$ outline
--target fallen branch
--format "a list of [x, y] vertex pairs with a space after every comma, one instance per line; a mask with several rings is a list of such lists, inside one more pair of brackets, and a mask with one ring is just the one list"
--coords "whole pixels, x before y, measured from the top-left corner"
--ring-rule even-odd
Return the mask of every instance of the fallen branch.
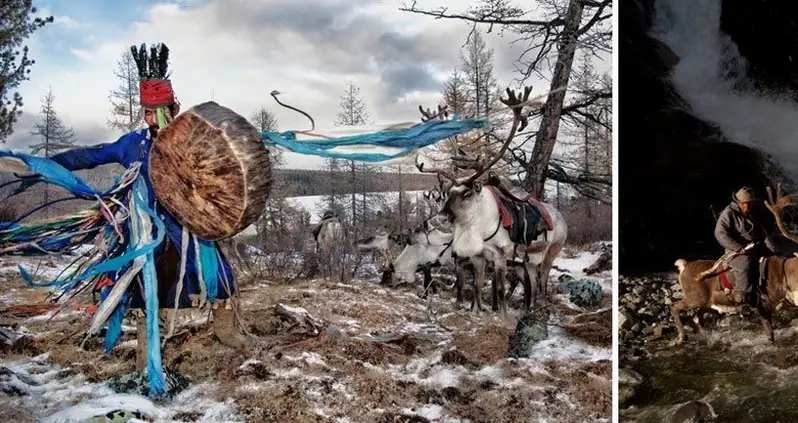
[[306, 310], [302, 308], [298, 308], [287, 306], [279, 303], [274, 306], [275, 313], [280, 317], [293, 322], [295, 326], [305, 327], [312, 335], [318, 335], [327, 325], [324, 321], [314, 317]]

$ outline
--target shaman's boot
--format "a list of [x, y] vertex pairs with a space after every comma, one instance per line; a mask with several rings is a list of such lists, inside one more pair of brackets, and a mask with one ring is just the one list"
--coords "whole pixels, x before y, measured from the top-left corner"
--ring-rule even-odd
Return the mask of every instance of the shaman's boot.
[[147, 334], [145, 313], [139, 309], [133, 312], [136, 319], [137, 333], [136, 365], [136, 371], [141, 371], [147, 369]]
[[221, 343], [229, 347], [239, 349], [249, 344], [244, 334], [240, 332], [237, 326], [238, 320], [232, 307], [233, 305], [229, 298], [222, 303], [218, 302], [214, 302], [212, 309], [213, 317], [213, 327], [214, 333]]

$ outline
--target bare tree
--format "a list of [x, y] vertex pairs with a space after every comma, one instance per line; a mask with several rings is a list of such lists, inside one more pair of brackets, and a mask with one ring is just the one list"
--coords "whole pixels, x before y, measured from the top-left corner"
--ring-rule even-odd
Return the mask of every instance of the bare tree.
[[13, 92], [21, 82], [29, 79], [30, 67], [36, 62], [28, 57], [28, 47], [23, 45], [23, 41], [31, 35], [36, 30], [53, 21], [53, 16], [43, 18], [35, 17], [37, 10], [32, 4], [32, 0], [1, 0], [0, 5], [0, 65], [0, 141], [5, 142], [13, 132], [13, 127], [21, 113], [19, 108], [23, 106], [22, 96], [17, 92]]
[[258, 130], [262, 132], [271, 131], [275, 131], [278, 127], [278, 123], [276, 117], [272, 112], [262, 106], [252, 114], [251, 119], [252, 123]]
[[461, 69], [464, 73], [468, 96], [467, 100], [468, 108], [474, 116], [483, 117], [488, 115], [498, 103], [498, 87], [493, 70], [494, 51], [488, 47], [479, 31], [474, 31], [467, 43], [464, 50], [460, 52]]
[[339, 104], [340, 109], [335, 118], [334, 124], [338, 126], [353, 126], [366, 125], [370, 120], [368, 112], [360, 93], [360, 88], [351, 82], [347, 82], [344, 94], [341, 96]]
[[139, 78], [137, 65], [130, 51], [125, 49], [117, 63], [117, 68], [113, 73], [119, 80], [119, 84], [116, 89], [112, 90], [109, 95], [109, 100], [111, 103], [111, 116], [108, 120], [108, 124], [111, 128], [125, 132], [134, 130], [140, 122], [141, 118], [139, 111], [140, 107], [139, 100]]
[[[340, 109], [335, 118], [334, 124], [338, 126], [357, 126], [369, 124], [370, 118], [365, 103], [361, 96], [359, 87], [351, 82], [347, 82], [344, 94], [341, 96], [339, 104]], [[355, 161], [350, 160], [346, 162], [345, 167], [349, 175], [349, 188], [351, 199], [348, 210], [351, 217], [351, 224], [354, 228], [358, 219], [358, 215], [363, 213], [358, 213], [358, 204], [356, 196], [359, 184], [357, 174], [358, 166]]]
[[51, 87], [45, 96], [42, 100], [42, 105], [40, 111], [41, 120], [34, 126], [35, 130], [30, 133], [41, 138], [41, 143], [29, 146], [31, 149], [31, 154], [37, 154], [42, 150], [45, 157], [50, 157], [52, 153], [62, 150], [73, 148], [76, 140], [74, 131], [70, 128], [65, 127], [58, 116], [54, 106], [55, 97]]
[[[40, 111], [41, 120], [35, 124], [34, 129], [31, 134], [39, 137], [41, 142], [34, 145], [30, 145], [31, 153], [35, 155], [43, 152], [44, 157], [49, 157], [54, 153], [61, 150], [66, 150], [74, 147], [76, 139], [74, 131], [70, 128], [65, 127], [58, 116], [54, 106], [54, 102], [55, 98], [50, 88], [43, 99]], [[50, 191], [49, 187], [43, 187], [43, 195], [42, 193], [43, 204], [50, 203]], [[47, 209], [43, 211], [45, 217], [50, 217], [52, 210]]]
[[467, 107], [470, 102], [468, 89], [464, 75], [455, 68], [444, 83], [442, 91], [442, 102], [447, 106], [447, 110], [451, 113], [457, 113], [467, 117]]
[[[487, 26], [490, 33], [495, 27], [515, 34], [516, 38], [512, 43], [523, 43], [525, 48], [517, 62], [520, 82], [526, 81], [533, 73], [542, 75], [550, 73], [550, 88], [546, 103], [540, 113], [540, 124], [538, 130], [527, 138], [535, 141], [530, 154], [513, 154], [524, 168], [526, 175], [522, 181], [524, 188], [538, 198], [542, 197], [546, 179], [560, 174], [555, 167], [554, 172], [549, 171], [552, 154], [557, 138], [561, 117], [567, 113], [575, 113], [583, 104], [564, 105], [576, 48], [582, 48], [596, 55], [602, 52], [610, 52], [612, 32], [611, 23], [612, 0], [539, 0], [535, 13], [514, 5], [511, 0], [483, 0], [463, 13], [449, 12], [447, 8], [420, 9], [415, 1], [401, 8], [401, 10], [442, 19], [454, 19], [469, 22], [472, 26], [470, 37], [476, 33], [477, 26]], [[605, 98], [612, 94], [606, 93], [599, 96]], [[556, 60], [551, 67], [551, 59]], [[529, 16], [540, 16], [536, 19]]]
[[[574, 74], [572, 85], [572, 92], [576, 102], [586, 104], [575, 114], [563, 114], [563, 135], [569, 135], [559, 142], [566, 149], [557, 157], [553, 157], [548, 175], [559, 182], [570, 183], [578, 193], [590, 199], [607, 203], [611, 202], [612, 157], [611, 150], [611, 101], [607, 98], [596, 97], [598, 93], [611, 91], [611, 81], [607, 75], [599, 75], [595, 70], [591, 58], [587, 53], [580, 56], [580, 63]], [[591, 209], [587, 207], [587, 217], [591, 218]]]

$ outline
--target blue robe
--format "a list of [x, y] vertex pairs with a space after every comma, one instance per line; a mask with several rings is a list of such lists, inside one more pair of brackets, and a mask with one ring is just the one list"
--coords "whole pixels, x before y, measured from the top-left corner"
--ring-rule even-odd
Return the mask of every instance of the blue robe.
[[[154, 251], [158, 269], [160, 307], [173, 308], [180, 268], [180, 260], [174, 260], [182, 254], [182, 234], [183, 228], [171, 214], [163, 207], [159, 206], [149, 178], [149, 154], [152, 143], [148, 128], [125, 134], [114, 142], [90, 147], [74, 149], [52, 156], [51, 160], [71, 171], [94, 168], [100, 165], [115, 163], [129, 168], [134, 162], [141, 162], [140, 173], [146, 183], [149, 205], [164, 222], [167, 230], [167, 236], [162, 244]], [[183, 287], [178, 307], [183, 308], [192, 307], [188, 294], [200, 294], [200, 283], [198, 275], [198, 261], [195, 254], [194, 242], [192, 237], [185, 257], [179, 258], [186, 261], [186, 266]], [[214, 249], [218, 267], [215, 299], [226, 299], [235, 292], [235, 283], [232, 269], [216, 243], [200, 241]], [[134, 282], [131, 286], [133, 294], [130, 306], [134, 308], [143, 308], [144, 304], [138, 283]], [[113, 280], [122, 275], [125, 268], [108, 276]], [[129, 234], [129, 219], [125, 223], [125, 232]], [[169, 275], [168, 280], [161, 280], [163, 275]], [[174, 250], [167, 252], [168, 248], [176, 249], [176, 256]], [[209, 294], [212, 287], [208, 287]]]

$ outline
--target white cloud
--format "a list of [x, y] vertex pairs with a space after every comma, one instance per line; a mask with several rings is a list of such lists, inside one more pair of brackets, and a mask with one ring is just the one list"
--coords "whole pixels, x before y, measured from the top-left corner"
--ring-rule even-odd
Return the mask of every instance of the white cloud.
[[[132, 44], [164, 42], [170, 47], [172, 79], [178, 97], [184, 108], [212, 99], [246, 116], [263, 104], [275, 113], [282, 130], [308, 128], [304, 116], [278, 106], [268, 94], [275, 89], [282, 92], [280, 100], [308, 111], [320, 127], [331, 127], [345, 82], [350, 79], [359, 85], [372, 117], [378, 123], [418, 121], [418, 104], [433, 108], [439, 101], [439, 80], [458, 64], [458, 53], [471, 27], [459, 21], [440, 20], [398, 11], [403, 1], [328, 0], [320, 1], [265, 0], [246, 2], [238, 0], [215, 0], [204, 2], [182, 1], [151, 6], [141, 20], [130, 23], [119, 36], [88, 32], [81, 36], [82, 46], [71, 48], [72, 59], [68, 67], [63, 65], [64, 58], [43, 54], [35, 35], [30, 43], [36, 63], [30, 80], [22, 85], [21, 91], [26, 101], [25, 112], [37, 113], [42, 93], [52, 86], [59, 115], [80, 134], [84, 130], [99, 138], [96, 142], [114, 140], [118, 135], [109, 130], [99, 131], [109, 115], [108, 93], [119, 83], [113, 75], [118, 57]], [[496, 72], [501, 85], [512, 84], [515, 76], [511, 63], [523, 46], [509, 47], [510, 38], [488, 33], [486, 40], [496, 51]], [[307, 163], [321, 163], [321, 159], [292, 155], [288, 159], [289, 165], [306, 167]], [[65, 18], [60, 25], [90, 32], [92, 25]], [[433, 4], [461, 8], [459, 0], [444, 0]], [[545, 91], [548, 83], [533, 82], [536, 93]]]

